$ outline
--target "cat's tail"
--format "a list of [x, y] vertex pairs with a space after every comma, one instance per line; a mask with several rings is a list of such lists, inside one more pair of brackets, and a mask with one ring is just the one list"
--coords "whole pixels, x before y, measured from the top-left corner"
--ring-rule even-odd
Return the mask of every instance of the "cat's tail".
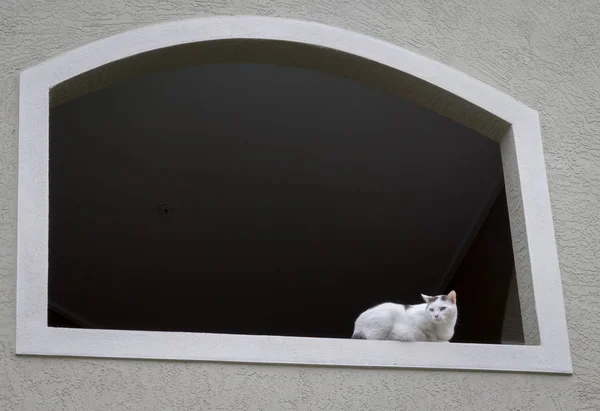
[[366, 338], [365, 334], [361, 331], [357, 331], [359, 332], [354, 332], [351, 338], [354, 339], [366, 339]]

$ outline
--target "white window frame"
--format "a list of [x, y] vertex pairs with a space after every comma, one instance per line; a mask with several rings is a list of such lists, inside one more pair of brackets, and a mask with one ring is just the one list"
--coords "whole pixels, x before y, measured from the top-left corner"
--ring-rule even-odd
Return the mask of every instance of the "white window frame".
[[[17, 316], [16, 354], [193, 360], [260, 363], [440, 369], [458, 369], [537, 372], [571, 374], [572, 368], [562, 290], [538, 115], [536, 111], [479, 81], [447, 66], [394, 45], [363, 35], [315, 23], [273, 18], [240, 16], [191, 19], [146, 27], [104, 39], [65, 53], [24, 71], [20, 74], [18, 217]], [[517, 198], [523, 217], [511, 219], [514, 235], [521, 236], [520, 247], [528, 253], [527, 269], [531, 275], [529, 287], [534, 301], [530, 302], [537, 333], [537, 345], [506, 345], [418, 343], [340, 339], [169, 332], [54, 328], [47, 325], [48, 292], [49, 166], [49, 90], [59, 83], [106, 64], [144, 52], [184, 44], [221, 39], [262, 39], [294, 42], [337, 50], [380, 63], [428, 82], [475, 105], [510, 124], [510, 132], [500, 140], [505, 176], [513, 185], [508, 195]]]

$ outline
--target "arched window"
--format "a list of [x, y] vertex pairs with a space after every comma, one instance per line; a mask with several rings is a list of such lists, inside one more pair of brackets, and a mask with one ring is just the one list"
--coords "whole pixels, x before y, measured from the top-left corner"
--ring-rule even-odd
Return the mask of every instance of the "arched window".
[[[26, 70], [21, 76], [19, 195], [19, 244], [17, 348], [18, 353], [352, 365], [570, 372], [569, 350], [537, 113], [497, 91], [446, 66], [372, 38], [317, 24], [277, 19], [243, 17], [190, 20], [144, 28], [93, 43]], [[462, 319], [453, 344], [405, 344], [348, 340], [357, 314], [382, 301], [416, 302], [420, 293], [440, 294], [450, 288], [458, 290]]]

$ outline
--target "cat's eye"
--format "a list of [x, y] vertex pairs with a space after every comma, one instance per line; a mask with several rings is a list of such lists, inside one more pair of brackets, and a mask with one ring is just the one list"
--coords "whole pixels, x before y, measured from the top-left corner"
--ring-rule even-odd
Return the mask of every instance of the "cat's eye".
[[442, 307], [441, 306], [440, 311], [444, 311], [446, 308], [447, 307]]
[[435, 310], [432, 308], [431, 308], [428, 310], [432, 312]]

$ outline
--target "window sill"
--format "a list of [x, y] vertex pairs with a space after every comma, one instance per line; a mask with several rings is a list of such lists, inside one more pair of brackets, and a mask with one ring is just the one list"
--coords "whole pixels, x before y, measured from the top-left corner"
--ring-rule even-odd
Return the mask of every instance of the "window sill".
[[493, 345], [479, 344], [376, 341], [341, 339], [190, 333], [75, 329], [44, 327], [32, 327], [21, 335], [17, 354], [33, 355], [178, 360], [249, 363], [309, 365], [327, 366], [426, 369], [480, 370], [572, 374], [570, 361], [564, 361], [568, 353], [551, 351], [541, 346]]

